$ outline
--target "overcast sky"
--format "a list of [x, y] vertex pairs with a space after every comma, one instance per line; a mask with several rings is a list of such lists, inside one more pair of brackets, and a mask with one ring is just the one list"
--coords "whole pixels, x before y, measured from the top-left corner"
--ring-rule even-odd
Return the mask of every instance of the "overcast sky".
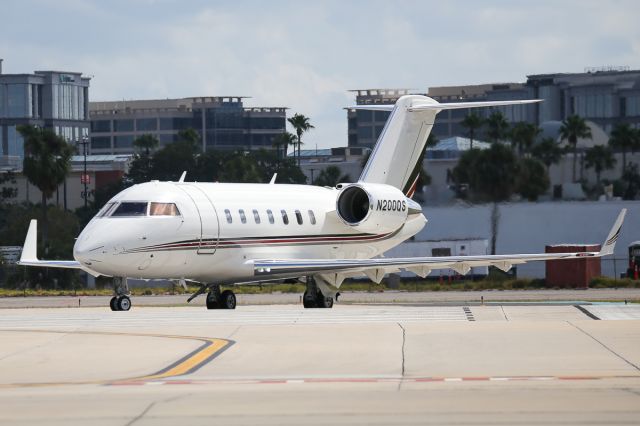
[[640, 70], [640, 1], [557, 1], [348, 1], [241, 1], [150, 0], [106, 1], [57, 0], [53, 1], [0, 1], [0, 58], [4, 58], [4, 73], [23, 73], [47, 69], [79, 71], [92, 77], [90, 95], [92, 101], [235, 95], [250, 96], [245, 106], [288, 106], [291, 114], [298, 112], [307, 115], [316, 127], [304, 140], [309, 148], [347, 145], [345, 106], [354, 104], [354, 96], [346, 90], [362, 88], [410, 88], [422, 93], [432, 86], [524, 81], [527, 74], [559, 72], [582, 72], [586, 66], [623, 65]]

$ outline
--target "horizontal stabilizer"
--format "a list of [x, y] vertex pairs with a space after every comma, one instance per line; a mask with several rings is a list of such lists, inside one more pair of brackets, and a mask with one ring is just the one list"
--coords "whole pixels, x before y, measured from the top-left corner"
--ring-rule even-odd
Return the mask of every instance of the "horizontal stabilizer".
[[[431, 103], [419, 104], [408, 107], [407, 111], [413, 112], [418, 111], [425, 111], [429, 110], [436, 111], [485, 107], [495, 107], [513, 105], [521, 105], [542, 102], [542, 99], [529, 99], [527, 100], [488, 101], [466, 102], [437, 103]], [[348, 107], [348, 109], [361, 110], [384, 111], [392, 111], [395, 105], [357, 105], [355, 106]]]

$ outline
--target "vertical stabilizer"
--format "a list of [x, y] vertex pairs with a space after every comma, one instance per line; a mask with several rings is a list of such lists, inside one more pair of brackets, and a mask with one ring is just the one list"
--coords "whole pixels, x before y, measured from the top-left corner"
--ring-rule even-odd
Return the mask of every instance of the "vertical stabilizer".
[[463, 102], [446, 103], [442, 104], [429, 97], [420, 95], [407, 95], [399, 98], [395, 105], [359, 105], [351, 108], [360, 109], [392, 111], [360, 178], [360, 182], [392, 185], [409, 195], [414, 191], [417, 174], [419, 170], [416, 165], [433, 126], [437, 113], [443, 110], [454, 109], [464, 109], [484, 107], [500, 107], [510, 105], [520, 105], [541, 102], [537, 99], [497, 101]]
[[365, 167], [360, 177], [359, 182], [386, 184], [391, 185], [403, 191], [412, 184], [409, 180], [431, 130], [438, 110], [434, 109], [411, 111], [410, 108], [416, 104], [424, 105], [431, 103], [438, 106], [438, 102], [426, 96], [414, 95], [407, 95], [399, 98], [392, 110], [387, 122]]

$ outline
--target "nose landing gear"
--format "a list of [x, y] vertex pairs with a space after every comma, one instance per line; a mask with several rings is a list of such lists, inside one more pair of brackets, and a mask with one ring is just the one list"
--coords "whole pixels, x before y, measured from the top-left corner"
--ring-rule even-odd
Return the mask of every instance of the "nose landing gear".
[[127, 294], [129, 294], [129, 290], [127, 281], [127, 277], [114, 277], [114, 289], [115, 295], [110, 301], [110, 307], [112, 311], [129, 311], [132, 305], [131, 301]]

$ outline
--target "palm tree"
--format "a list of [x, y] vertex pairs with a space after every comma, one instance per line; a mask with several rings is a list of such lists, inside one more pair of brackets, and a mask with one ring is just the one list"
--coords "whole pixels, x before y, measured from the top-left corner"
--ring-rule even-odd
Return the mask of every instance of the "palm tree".
[[586, 150], [585, 159], [587, 168], [593, 167], [596, 174], [596, 178], [598, 186], [600, 185], [601, 172], [613, 168], [616, 161], [613, 157], [611, 148], [603, 145], [597, 145]]
[[518, 156], [522, 157], [524, 153], [528, 152], [533, 145], [537, 136], [541, 133], [541, 129], [533, 124], [525, 122], [518, 122], [512, 129], [511, 134], [512, 142], [517, 148]]
[[492, 142], [498, 142], [507, 138], [508, 137], [509, 129], [510, 125], [506, 118], [502, 112], [498, 110], [496, 110], [487, 118], [486, 123], [488, 129], [486, 133], [488, 139]]
[[138, 149], [144, 151], [146, 157], [150, 157], [150, 152], [156, 148], [159, 144], [158, 139], [152, 135], [148, 134], [145, 134], [140, 136], [133, 141], [133, 146]]
[[143, 182], [150, 180], [151, 162], [151, 151], [155, 149], [159, 144], [158, 139], [152, 135], [148, 134], [145, 134], [140, 136], [133, 141], [133, 146], [137, 149], [143, 151], [142, 155], [137, 156], [137, 159], [141, 160], [142, 165], [141, 176], [138, 178], [141, 178]]
[[[287, 157], [288, 146], [291, 145], [295, 146], [296, 136], [289, 132], [285, 132], [275, 136], [272, 146], [276, 147], [277, 158], [279, 159]], [[280, 155], [280, 147], [283, 147], [283, 156]]]
[[468, 134], [470, 141], [470, 149], [473, 149], [473, 143], [476, 131], [482, 127], [484, 123], [484, 119], [478, 115], [472, 112], [465, 117], [460, 124], [467, 129]]
[[551, 165], [559, 162], [562, 156], [562, 150], [553, 138], [545, 138], [539, 143], [534, 145], [531, 151], [532, 156], [540, 160], [547, 167], [547, 171], [549, 171]]
[[315, 127], [310, 123], [309, 118], [301, 114], [295, 114], [294, 116], [287, 119], [287, 120], [296, 131], [297, 139], [297, 158], [298, 168], [300, 165], [300, 147], [302, 143], [301, 138], [302, 134]]
[[624, 175], [626, 168], [626, 155], [627, 151], [634, 151], [640, 142], [640, 132], [637, 130], [631, 127], [629, 123], [618, 123], [611, 132], [611, 136], [609, 140], [609, 145], [613, 148], [622, 152], [622, 175]]
[[24, 139], [24, 147], [25, 155], [23, 163], [23, 172], [31, 184], [39, 188], [41, 192], [42, 220], [42, 233], [43, 243], [46, 247], [48, 232], [47, 201], [53, 194], [60, 184], [63, 183], [70, 170], [70, 160], [75, 148], [66, 142], [62, 137], [57, 135], [50, 129], [45, 129], [29, 125], [21, 125], [16, 128]]
[[577, 115], [572, 115], [563, 120], [560, 131], [561, 140], [567, 140], [573, 151], [573, 182], [576, 182], [576, 171], [577, 149], [577, 144], [578, 138], [584, 138], [591, 139], [592, 135], [591, 130], [584, 119]]

